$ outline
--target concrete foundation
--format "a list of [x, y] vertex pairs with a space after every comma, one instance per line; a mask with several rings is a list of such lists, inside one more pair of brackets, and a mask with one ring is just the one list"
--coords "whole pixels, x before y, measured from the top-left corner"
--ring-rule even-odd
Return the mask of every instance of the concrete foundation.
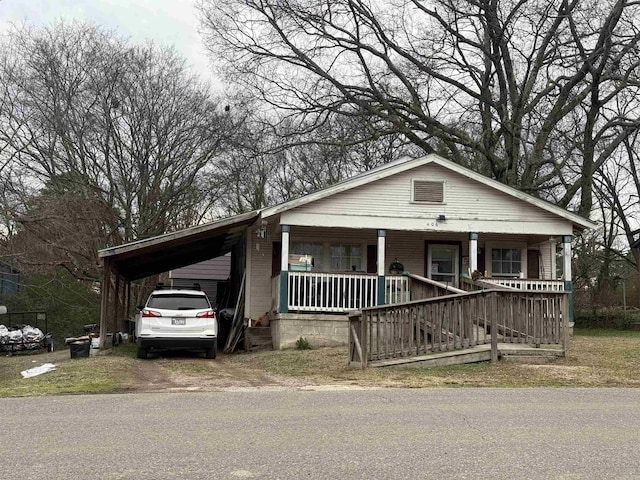
[[273, 345], [273, 350], [278, 350], [290, 348], [295, 348], [297, 340], [304, 336], [311, 346], [325, 346], [346, 345], [348, 341], [348, 332], [349, 324], [347, 315], [314, 314], [296, 313], [280, 313], [272, 315], [270, 322]]

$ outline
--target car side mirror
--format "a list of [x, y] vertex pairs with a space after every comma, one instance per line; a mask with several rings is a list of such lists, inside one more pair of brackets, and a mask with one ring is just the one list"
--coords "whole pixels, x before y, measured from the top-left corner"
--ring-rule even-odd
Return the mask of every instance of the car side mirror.
[[5, 314], [7, 313], [7, 309], [6, 306], [0, 306], [0, 314]]
[[137, 307], [136, 305], [136, 309], [139, 311], [142, 311], [144, 309], [144, 305], [139, 305]]

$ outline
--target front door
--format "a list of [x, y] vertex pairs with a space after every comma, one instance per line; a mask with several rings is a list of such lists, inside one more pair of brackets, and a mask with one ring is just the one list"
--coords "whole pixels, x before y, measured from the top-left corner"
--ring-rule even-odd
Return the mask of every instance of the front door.
[[428, 244], [427, 267], [427, 277], [433, 280], [457, 287], [458, 286], [459, 266], [459, 246], [447, 244]]

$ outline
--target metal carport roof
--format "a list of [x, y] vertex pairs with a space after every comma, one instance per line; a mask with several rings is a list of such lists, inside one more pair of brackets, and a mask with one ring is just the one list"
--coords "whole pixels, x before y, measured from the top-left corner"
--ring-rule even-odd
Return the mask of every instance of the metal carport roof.
[[234, 245], [240, 240], [247, 226], [251, 225], [259, 214], [259, 210], [247, 213], [202, 225], [155, 237], [101, 250], [98, 253], [105, 263], [109, 263], [125, 280], [130, 281], [142, 278], [217, 257], [229, 252]]

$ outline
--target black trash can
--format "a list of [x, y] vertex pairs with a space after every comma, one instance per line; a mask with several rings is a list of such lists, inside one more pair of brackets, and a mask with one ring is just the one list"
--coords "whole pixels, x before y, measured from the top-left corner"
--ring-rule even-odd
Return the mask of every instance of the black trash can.
[[72, 343], [69, 345], [70, 349], [70, 358], [74, 359], [75, 358], [88, 358], [90, 351], [90, 343]]
[[217, 341], [219, 349], [222, 350], [229, 336], [235, 312], [235, 309], [223, 309], [218, 312], [218, 334]]

